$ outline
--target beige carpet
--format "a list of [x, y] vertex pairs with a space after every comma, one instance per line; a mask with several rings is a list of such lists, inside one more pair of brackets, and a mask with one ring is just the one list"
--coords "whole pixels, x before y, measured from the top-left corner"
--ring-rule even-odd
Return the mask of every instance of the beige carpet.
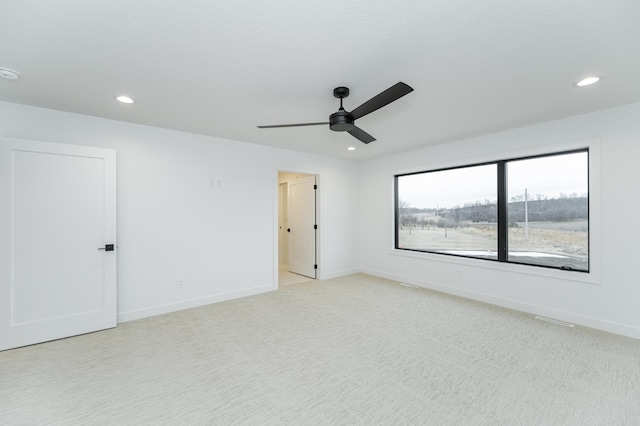
[[407, 288], [390, 281], [359, 274], [343, 278], [285, 286], [275, 292], [121, 324], [115, 329], [0, 353], [0, 424], [7, 425], [527, 425], [640, 425], [640, 341], [579, 327], [568, 328], [536, 320], [531, 316], [422, 289]]

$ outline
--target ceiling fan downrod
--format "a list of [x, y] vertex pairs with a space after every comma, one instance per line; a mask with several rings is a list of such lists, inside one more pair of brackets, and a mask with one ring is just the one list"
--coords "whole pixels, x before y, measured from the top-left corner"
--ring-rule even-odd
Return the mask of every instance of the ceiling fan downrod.
[[346, 87], [338, 87], [333, 90], [334, 97], [335, 97], [340, 99], [340, 107], [338, 111], [330, 115], [329, 119], [330, 129], [333, 131], [350, 131], [354, 129], [354, 120], [350, 118], [349, 113], [344, 109], [343, 104], [343, 99], [349, 96], [349, 89]]

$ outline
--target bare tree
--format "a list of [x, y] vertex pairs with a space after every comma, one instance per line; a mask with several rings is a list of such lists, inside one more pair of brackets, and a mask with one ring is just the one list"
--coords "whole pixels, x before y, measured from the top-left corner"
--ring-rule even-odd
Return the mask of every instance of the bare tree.
[[407, 223], [407, 218], [409, 211], [410, 206], [408, 202], [398, 199], [398, 218], [400, 225], [401, 229], [404, 229], [404, 227]]

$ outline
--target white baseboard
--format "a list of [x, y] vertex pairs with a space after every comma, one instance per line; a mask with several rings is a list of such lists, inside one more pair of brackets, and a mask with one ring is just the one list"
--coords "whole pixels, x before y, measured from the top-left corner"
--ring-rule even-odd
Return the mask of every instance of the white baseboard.
[[265, 285], [237, 291], [208, 296], [192, 299], [131, 311], [117, 313], [118, 323], [120, 323], [139, 319], [168, 313], [215, 303], [248, 296], [255, 295], [277, 290], [277, 286], [271, 285]]
[[355, 274], [363, 272], [363, 270], [359, 268], [355, 268], [357, 269], [352, 269], [335, 272], [324, 274], [318, 279], [322, 280], [327, 280]]
[[640, 328], [633, 326], [616, 322], [549, 308], [541, 306], [467, 290], [428, 281], [416, 279], [396, 274], [391, 274], [371, 269], [364, 268], [360, 272], [375, 276], [414, 285], [420, 287], [487, 303], [537, 315], [548, 317], [595, 329], [633, 338], [640, 339]]

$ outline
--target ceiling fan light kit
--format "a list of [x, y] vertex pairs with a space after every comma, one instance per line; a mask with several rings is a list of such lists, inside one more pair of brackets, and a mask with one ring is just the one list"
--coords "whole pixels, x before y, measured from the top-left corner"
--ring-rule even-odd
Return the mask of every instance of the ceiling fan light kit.
[[355, 125], [355, 120], [373, 112], [395, 101], [414, 90], [402, 81], [375, 96], [350, 112], [346, 111], [343, 106], [343, 99], [349, 96], [350, 90], [346, 87], [338, 87], [333, 90], [333, 96], [340, 99], [340, 106], [339, 110], [329, 116], [329, 122], [323, 122], [257, 126], [259, 128], [298, 127], [302, 126], [323, 125], [329, 124], [329, 127], [332, 131], [347, 132], [362, 142], [367, 144], [376, 140], [375, 138]]

